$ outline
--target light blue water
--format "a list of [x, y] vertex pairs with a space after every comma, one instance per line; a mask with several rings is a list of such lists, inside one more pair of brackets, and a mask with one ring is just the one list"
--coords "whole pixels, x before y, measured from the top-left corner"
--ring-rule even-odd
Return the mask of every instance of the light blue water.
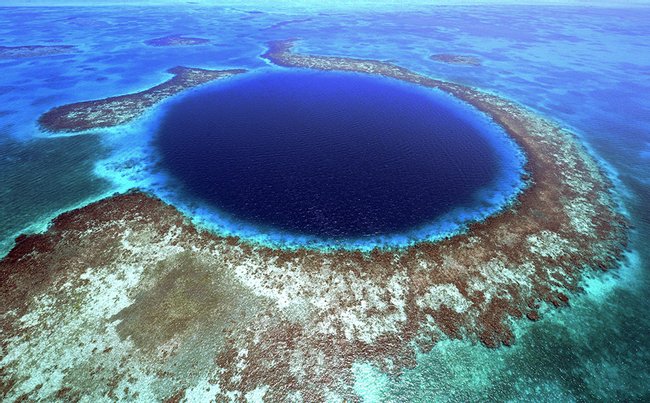
[[[195, 8], [188, 5], [181, 8], [0, 9], [0, 45], [47, 44], [78, 44], [81, 53], [31, 59], [0, 60], [0, 155], [2, 162], [0, 212], [0, 237], [5, 252], [16, 233], [29, 227], [38, 228], [59, 211], [134, 185], [165, 190], [165, 178], [149, 169], [157, 163], [151, 153], [149, 134], [172, 100], [130, 125], [72, 138], [52, 138], [38, 131], [34, 122], [41, 113], [63, 103], [98, 98], [147, 88], [168, 78], [164, 71], [175, 64], [209, 68], [270, 68], [259, 57], [267, 40], [301, 37], [297, 51], [390, 60], [424, 74], [489, 90], [520, 102], [574, 130], [610, 170], [635, 228], [628, 260], [619, 270], [588, 280], [585, 294], [572, 300], [571, 308], [547, 313], [542, 320], [533, 324], [522, 323], [515, 346], [494, 351], [462, 342], [443, 342], [419, 359], [419, 365], [398, 378], [389, 378], [358, 362], [358, 391], [369, 399], [414, 400], [484, 400], [488, 396], [504, 400], [650, 400], [650, 308], [646, 302], [650, 296], [650, 207], [650, 51], [648, 47], [650, 9], [601, 9], [561, 7], [424, 7], [416, 11], [399, 13], [340, 10], [325, 14], [297, 10], [250, 14], [241, 9]], [[181, 34], [212, 39], [211, 45], [182, 48], [150, 48], [142, 41], [170, 34]], [[429, 60], [434, 53], [459, 53], [477, 56], [484, 62], [481, 67], [447, 65]], [[185, 206], [190, 210], [201, 212], [201, 206]]]

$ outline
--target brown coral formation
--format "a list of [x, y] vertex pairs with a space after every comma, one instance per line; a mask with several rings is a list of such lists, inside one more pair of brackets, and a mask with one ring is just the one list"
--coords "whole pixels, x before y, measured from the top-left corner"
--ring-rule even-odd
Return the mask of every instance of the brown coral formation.
[[56, 132], [76, 132], [99, 128], [110, 127], [126, 123], [142, 115], [145, 111], [161, 101], [182, 91], [219, 79], [229, 77], [246, 72], [242, 69], [222, 70], [210, 70], [178, 66], [167, 71], [175, 76], [165, 82], [141, 92], [102, 99], [69, 104], [53, 108], [39, 118], [39, 124], [44, 130]]
[[465, 55], [447, 54], [436, 54], [429, 57], [433, 60], [444, 63], [471, 66], [481, 66], [481, 61], [477, 57]]
[[0, 321], [2, 325], [1, 398], [50, 399], [57, 396], [74, 399], [79, 396], [131, 399], [241, 400], [263, 397], [269, 401], [292, 400], [357, 399], [352, 388], [354, 363], [368, 362], [393, 375], [415, 364], [415, 350], [428, 350], [441, 338], [467, 338], [494, 348], [515, 342], [509, 323], [512, 318], [539, 319], [541, 306], [565, 306], [586, 271], [612, 268], [626, 243], [626, 222], [616, 211], [607, 178], [571, 133], [507, 100], [469, 88], [428, 78], [390, 64], [369, 60], [291, 54], [289, 42], [273, 43], [266, 57], [280, 65], [379, 74], [441, 89], [461, 98], [493, 117], [527, 153], [530, 185], [510, 209], [472, 226], [467, 233], [436, 243], [419, 243], [405, 250], [361, 252], [270, 249], [199, 231], [171, 206], [139, 192], [118, 195], [59, 216], [46, 233], [19, 237], [14, 249], [0, 263]]
[[158, 47], [177, 46], [193, 46], [205, 44], [210, 42], [210, 40], [203, 38], [190, 37], [186, 37], [181, 35], [171, 35], [163, 37], [156, 38], [145, 41], [146, 45]]
[[67, 45], [29, 45], [25, 46], [17, 46], [13, 47], [9, 46], [0, 46], [0, 59], [30, 58], [33, 57], [49, 56], [53, 55], [74, 53], [78, 51], [75, 46]]

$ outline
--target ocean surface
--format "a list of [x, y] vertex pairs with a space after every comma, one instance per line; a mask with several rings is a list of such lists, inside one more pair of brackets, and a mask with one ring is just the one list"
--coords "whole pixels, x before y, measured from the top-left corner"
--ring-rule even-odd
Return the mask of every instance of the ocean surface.
[[[424, 7], [381, 11], [345, 9], [267, 9], [185, 6], [177, 7], [0, 8], [0, 46], [63, 44], [78, 46], [78, 53], [34, 58], [0, 59], [0, 244], [2, 254], [9, 250], [17, 233], [45, 230], [50, 219], [59, 213], [131, 187], [145, 188], [176, 204], [199, 223], [224, 233], [243, 234], [258, 242], [301, 242], [310, 238], [256, 236], [256, 230], [245, 223], [223, 220], [202, 202], [186, 197], [188, 192], [162, 164], [165, 121], [186, 103], [212, 93], [252, 84], [239, 79], [194, 90], [167, 101], [128, 125], [76, 135], [55, 135], [41, 132], [35, 123], [39, 115], [57, 105], [144, 90], [169, 78], [166, 69], [178, 65], [207, 68], [247, 68], [260, 75], [286, 74], [259, 57], [270, 39], [300, 38], [295, 51], [386, 60], [430, 76], [479, 88], [516, 101], [574, 131], [610, 174], [623, 209], [634, 226], [629, 249], [617, 270], [588, 277], [583, 284], [585, 292], [571, 299], [571, 307], [545, 313], [539, 322], [517, 321], [517, 341], [513, 347], [492, 350], [463, 341], [443, 341], [418, 358], [418, 365], [395, 378], [364, 362], [355, 363], [356, 389], [365, 401], [498, 400], [527, 401], [650, 401], [650, 130], [650, 8], [531, 7], [527, 6]], [[143, 41], [172, 34], [209, 38], [210, 44], [184, 47], [149, 47]], [[431, 54], [454, 53], [478, 57], [481, 66], [449, 65], [431, 60]], [[486, 210], [504, 201], [509, 188], [500, 188]], [[413, 233], [389, 242], [410, 242]], [[474, 152], [489, 160], [484, 147]]]
[[179, 199], [198, 199], [234, 221], [239, 220], [264, 232], [282, 231], [316, 238], [323, 242], [352, 238], [367, 243], [375, 236], [409, 232], [429, 227], [429, 238], [436, 235], [435, 222], [444, 221], [449, 228], [503, 207], [491, 199], [498, 193], [501, 200], [508, 200], [517, 194], [521, 161], [515, 145], [506, 141], [507, 134], [483, 115], [451, 97], [438, 92], [382, 78], [349, 73], [299, 71], [258, 74], [208, 86], [171, 104], [154, 136], [154, 153], [160, 157], [159, 166], [180, 191]]

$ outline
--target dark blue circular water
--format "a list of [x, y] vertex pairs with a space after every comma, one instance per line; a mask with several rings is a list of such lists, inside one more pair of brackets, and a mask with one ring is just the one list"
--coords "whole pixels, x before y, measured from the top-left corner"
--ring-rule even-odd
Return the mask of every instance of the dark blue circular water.
[[422, 88], [365, 75], [299, 71], [261, 74], [206, 88], [185, 97], [171, 106], [162, 120], [155, 144], [160, 155], [162, 168], [181, 186], [185, 195], [206, 203], [240, 221], [263, 228], [327, 238], [353, 238], [408, 231], [449, 213], [455, 206], [477, 205], [476, 192], [492, 184], [499, 172], [498, 155], [486, 137], [458, 111], [459, 103], [430, 95]]

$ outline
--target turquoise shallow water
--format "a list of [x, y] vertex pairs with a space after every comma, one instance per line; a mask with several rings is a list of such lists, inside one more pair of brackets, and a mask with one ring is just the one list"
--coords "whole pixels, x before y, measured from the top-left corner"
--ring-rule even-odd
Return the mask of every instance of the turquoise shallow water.
[[[635, 227], [627, 260], [619, 270], [586, 280], [586, 293], [572, 300], [570, 308], [546, 313], [540, 323], [520, 323], [515, 346], [494, 351], [464, 342], [441, 342], [430, 353], [419, 356], [418, 366], [393, 379], [362, 363], [356, 365], [358, 392], [368, 400], [483, 400], [488, 396], [501, 400], [583, 401], [594, 400], [650, 400], [650, 308], [646, 302], [650, 294], [648, 277], [650, 241], [650, 113], [647, 108], [650, 91], [649, 10], [534, 7], [428, 7], [400, 13], [344, 10], [325, 12], [294, 9], [250, 14], [246, 8], [184, 8], [0, 8], [1, 46], [59, 43], [79, 45], [80, 53], [30, 59], [0, 60], [0, 157], [1, 161], [0, 238], [3, 251], [8, 250], [16, 233], [44, 228], [49, 218], [64, 210], [135, 185], [157, 189], [167, 198], [165, 176], [149, 168], [156, 165], [149, 136], [172, 99], [132, 124], [87, 135], [56, 138], [36, 129], [36, 117], [55, 105], [145, 89], [170, 77], [163, 71], [175, 65], [221, 68], [271, 69], [260, 57], [268, 40], [301, 37], [297, 51], [391, 60], [421, 73], [482, 88], [513, 99], [574, 130], [611, 172], [624, 205]], [[212, 39], [210, 45], [184, 48], [149, 48], [144, 40], [176, 33]], [[433, 53], [462, 53], [480, 58], [481, 67], [449, 65], [429, 60]], [[186, 210], [211, 215], [200, 206], [187, 206]]]

